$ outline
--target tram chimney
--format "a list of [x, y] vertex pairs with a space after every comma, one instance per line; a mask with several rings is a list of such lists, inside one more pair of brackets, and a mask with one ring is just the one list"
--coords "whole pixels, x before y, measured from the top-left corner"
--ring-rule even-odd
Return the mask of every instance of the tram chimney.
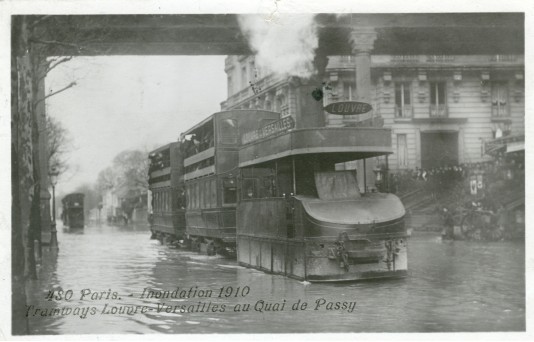
[[301, 128], [324, 127], [326, 119], [325, 118], [323, 100], [323, 83], [326, 67], [328, 62], [328, 58], [325, 51], [320, 43], [319, 47], [316, 51], [314, 62], [314, 66], [317, 73], [306, 79], [292, 75], [289, 79], [290, 92], [294, 94], [296, 101], [296, 115], [295, 120], [296, 124], [296, 128]]

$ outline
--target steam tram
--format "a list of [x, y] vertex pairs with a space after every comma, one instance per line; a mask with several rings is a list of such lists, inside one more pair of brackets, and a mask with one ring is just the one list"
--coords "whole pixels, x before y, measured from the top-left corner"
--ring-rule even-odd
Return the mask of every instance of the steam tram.
[[73, 193], [66, 196], [62, 200], [62, 212], [61, 217], [63, 221], [63, 225], [72, 228], [84, 228], [84, 193]]
[[153, 232], [190, 243], [191, 247], [204, 253], [237, 254], [237, 261], [244, 266], [308, 281], [338, 281], [405, 276], [407, 272], [407, 234], [404, 225], [405, 208], [395, 195], [379, 193], [360, 193], [355, 170], [336, 171], [337, 164], [360, 159], [372, 158], [392, 153], [390, 129], [360, 127], [295, 129], [292, 117], [280, 118], [279, 113], [253, 110], [237, 110], [217, 113], [185, 132], [180, 146], [183, 156], [183, 183], [185, 187], [185, 234], [183, 227], [175, 224], [170, 230], [156, 224], [154, 217]]
[[340, 281], [390, 277], [405, 277], [407, 272], [406, 230], [404, 226], [405, 210], [399, 198], [392, 194], [376, 193], [360, 193], [355, 170], [336, 171], [336, 164], [354, 160], [370, 158], [391, 153], [391, 133], [389, 129], [375, 128], [313, 128], [292, 130], [246, 144], [239, 151], [239, 162], [242, 196], [237, 209], [237, 230], [238, 262], [243, 265], [308, 281]]

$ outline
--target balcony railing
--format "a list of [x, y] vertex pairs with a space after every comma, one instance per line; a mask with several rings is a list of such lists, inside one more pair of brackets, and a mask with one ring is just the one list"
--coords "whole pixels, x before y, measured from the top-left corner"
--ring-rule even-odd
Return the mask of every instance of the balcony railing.
[[492, 103], [492, 118], [508, 117], [509, 115], [508, 106], [507, 108], [506, 103], [500, 102], [496, 102]]
[[392, 55], [391, 58], [391, 62], [394, 63], [418, 63], [419, 61], [419, 56], [417, 55]]
[[395, 117], [398, 118], [408, 118], [412, 117], [412, 107], [411, 105], [407, 105], [401, 106], [396, 105], [395, 108]]
[[439, 118], [448, 117], [448, 115], [447, 106], [444, 104], [436, 104], [438, 105], [432, 104], [434, 105], [430, 105], [430, 117], [435, 117]]

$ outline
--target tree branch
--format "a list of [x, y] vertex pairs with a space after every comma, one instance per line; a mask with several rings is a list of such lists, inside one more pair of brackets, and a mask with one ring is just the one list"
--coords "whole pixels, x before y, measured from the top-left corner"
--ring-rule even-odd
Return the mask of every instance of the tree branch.
[[[61, 59], [51, 66], [49, 66], [43, 75], [39, 77], [39, 81], [45, 78], [48, 73], [56, 67], [61, 64], [69, 61], [73, 58], [72, 56], [68, 56]], [[50, 65], [53, 61], [49, 64]]]
[[30, 26], [30, 29], [33, 29], [34, 28], [43, 21], [48, 19], [52, 16], [48, 15], [46, 15], [42, 17], [33, 22]]
[[34, 39], [30, 39], [30, 42], [39, 44], [56, 45], [60, 45], [72, 47], [78, 49], [76, 50], [81, 50], [84, 48], [83, 47], [73, 43], [70, 43], [52, 40], [51, 41], [47, 41], [33, 38]]
[[43, 98], [38, 100], [33, 104], [36, 105], [41, 102], [50, 97], [58, 94], [76, 85], [77, 83], [75, 82], [71, 82], [70, 84], [59, 90], [55, 92], [51, 93], [47, 95]]

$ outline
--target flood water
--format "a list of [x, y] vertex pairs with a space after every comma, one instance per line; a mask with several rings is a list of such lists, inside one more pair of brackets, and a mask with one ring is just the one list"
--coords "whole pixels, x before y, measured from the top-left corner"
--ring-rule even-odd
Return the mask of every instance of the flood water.
[[[337, 332], [446, 332], [525, 331], [525, 248], [523, 242], [445, 242], [435, 233], [415, 233], [409, 240], [409, 275], [406, 279], [349, 283], [307, 283], [238, 266], [236, 261], [202, 255], [161, 245], [157, 240], [150, 240], [147, 226], [117, 227], [103, 225], [86, 227], [83, 231], [72, 232], [59, 229], [58, 237], [60, 249], [56, 257], [45, 252], [38, 280], [28, 284], [29, 325], [32, 334], [181, 333], [244, 333]], [[173, 291], [178, 288], [192, 294], [197, 293], [196, 298], [140, 298], [144, 289]], [[73, 291], [70, 300], [46, 300], [50, 290]], [[118, 310], [137, 306], [138, 312], [130, 314]], [[163, 303], [177, 309], [167, 313]], [[66, 307], [71, 309], [71, 313], [57, 314]], [[234, 312], [245, 307], [250, 304], [247, 312]], [[81, 300], [81, 291], [85, 289], [87, 295]], [[299, 310], [292, 310], [298, 300]], [[210, 293], [210, 297], [199, 297]], [[303, 309], [304, 301], [309, 305]]]

